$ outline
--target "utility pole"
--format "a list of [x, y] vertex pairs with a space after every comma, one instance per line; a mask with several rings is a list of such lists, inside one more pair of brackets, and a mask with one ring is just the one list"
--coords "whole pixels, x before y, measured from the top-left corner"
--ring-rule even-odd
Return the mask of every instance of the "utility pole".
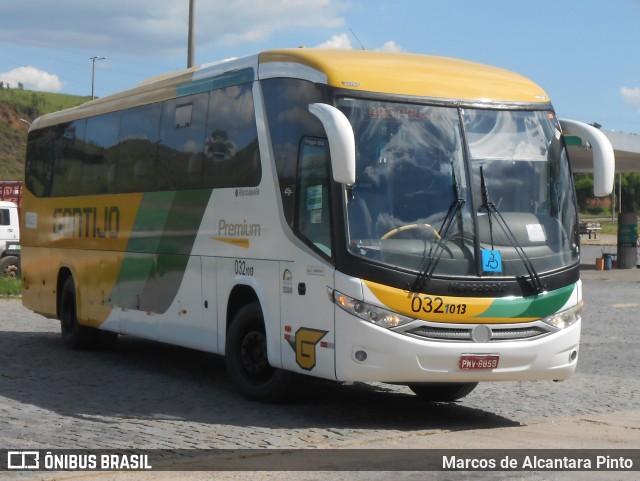
[[187, 68], [193, 67], [195, 62], [195, 0], [189, 0], [189, 18], [188, 41], [188, 51]]
[[103, 60], [107, 58], [108, 57], [100, 56], [95, 56], [90, 58], [91, 61], [92, 59], [92, 71], [91, 92], [91, 99], [94, 100], [95, 98], [94, 92], [95, 74], [95, 62], [98, 60]]

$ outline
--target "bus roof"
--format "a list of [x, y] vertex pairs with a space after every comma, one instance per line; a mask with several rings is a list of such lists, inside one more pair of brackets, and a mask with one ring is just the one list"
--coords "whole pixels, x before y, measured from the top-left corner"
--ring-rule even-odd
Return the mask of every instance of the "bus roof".
[[297, 63], [325, 73], [328, 84], [337, 87], [356, 90], [423, 97], [477, 101], [537, 103], [550, 101], [547, 95], [538, 85], [524, 77], [506, 70], [468, 61], [443, 57], [393, 52], [369, 51], [364, 50], [300, 48], [268, 51], [260, 54], [260, 63], [276, 62], [285, 63]]
[[33, 129], [134, 106], [147, 104], [262, 78], [279, 77], [290, 77], [307, 79], [349, 90], [401, 95], [448, 100], [458, 100], [475, 102], [522, 103], [549, 103], [549, 97], [538, 85], [522, 76], [506, 70], [468, 61], [442, 57], [403, 53], [342, 49], [298, 48], [266, 51], [256, 55], [213, 63], [152, 78], [130, 89], [60, 112], [52, 113], [33, 122]]

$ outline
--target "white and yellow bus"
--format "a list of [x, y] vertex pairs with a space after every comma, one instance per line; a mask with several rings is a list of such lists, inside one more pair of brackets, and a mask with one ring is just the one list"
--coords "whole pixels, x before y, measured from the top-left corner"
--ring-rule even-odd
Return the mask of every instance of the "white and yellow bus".
[[613, 154], [605, 136], [585, 124], [558, 121], [546, 92], [529, 80], [508, 71], [458, 60], [409, 54], [300, 48], [270, 51], [195, 68], [149, 81], [132, 89], [35, 120], [29, 134], [22, 216], [23, 303], [27, 308], [60, 321], [64, 343], [75, 350], [113, 343], [122, 333], [224, 355], [230, 378], [244, 397], [275, 402], [291, 391], [296, 373], [340, 381], [374, 381], [405, 384], [427, 400], [449, 401], [463, 397], [480, 382], [506, 380], [563, 380], [573, 373], [578, 357], [582, 301], [579, 273], [579, 231], [574, 189], [563, 136], [563, 126], [593, 146], [597, 196], [610, 192], [613, 181]]

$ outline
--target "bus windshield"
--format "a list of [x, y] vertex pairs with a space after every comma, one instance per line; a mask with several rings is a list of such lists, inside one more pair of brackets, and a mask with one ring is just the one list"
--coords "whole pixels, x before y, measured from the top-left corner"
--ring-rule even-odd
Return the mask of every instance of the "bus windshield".
[[353, 255], [373, 261], [428, 275], [451, 276], [525, 276], [559, 269], [577, 261], [575, 242], [576, 210], [568, 162], [555, 116], [551, 111], [509, 110], [450, 107], [347, 98], [340, 98], [337, 103], [352, 124], [356, 140], [356, 182], [347, 195], [348, 247]]

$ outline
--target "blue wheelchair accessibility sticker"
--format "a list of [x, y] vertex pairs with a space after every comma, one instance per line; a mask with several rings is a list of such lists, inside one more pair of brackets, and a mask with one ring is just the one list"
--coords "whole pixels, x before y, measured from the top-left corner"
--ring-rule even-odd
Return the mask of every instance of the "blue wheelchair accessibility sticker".
[[482, 250], [482, 258], [483, 272], [495, 272], [502, 273], [502, 263], [501, 254], [499, 250]]

